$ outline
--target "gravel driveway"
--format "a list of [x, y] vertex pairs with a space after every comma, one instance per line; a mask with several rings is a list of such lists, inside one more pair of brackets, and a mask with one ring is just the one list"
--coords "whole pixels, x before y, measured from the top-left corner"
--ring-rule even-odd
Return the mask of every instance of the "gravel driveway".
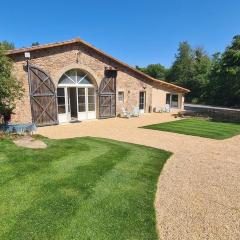
[[157, 131], [139, 128], [137, 127], [172, 120], [176, 120], [169, 114], [147, 114], [139, 118], [125, 119], [118, 118], [102, 120], [96, 120], [79, 123], [54, 126], [39, 128], [37, 133], [52, 138], [68, 138], [84, 136], [91, 136], [107, 138], [150, 146], [167, 150], [175, 153], [167, 162], [159, 179], [158, 188], [156, 198], [157, 223], [161, 239], [192, 239], [236, 240], [240, 238], [240, 135], [226, 140], [215, 140], [197, 137]]

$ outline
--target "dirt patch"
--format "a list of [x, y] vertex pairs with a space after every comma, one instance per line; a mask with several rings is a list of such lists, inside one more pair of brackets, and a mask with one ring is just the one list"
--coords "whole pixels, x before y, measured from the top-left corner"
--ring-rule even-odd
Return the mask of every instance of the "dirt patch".
[[29, 148], [34, 149], [43, 149], [47, 147], [47, 146], [43, 141], [36, 139], [35, 139], [30, 136], [24, 136], [22, 137], [21, 137], [13, 141], [17, 146]]

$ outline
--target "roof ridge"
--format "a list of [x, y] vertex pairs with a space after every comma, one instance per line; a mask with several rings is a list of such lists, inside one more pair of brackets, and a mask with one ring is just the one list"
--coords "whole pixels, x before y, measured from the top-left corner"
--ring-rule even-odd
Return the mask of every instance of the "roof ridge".
[[73, 39], [52, 43], [40, 44], [35, 46], [23, 47], [10, 50], [8, 50], [6, 51], [6, 55], [9, 55], [17, 53], [23, 52], [27, 50], [32, 50], [41, 49], [46, 47], [50, 47], [52, 46], [54, 47], [55, 45], [71, 43], [77, 42], [81, 39], [79, 38], [73, 38]]

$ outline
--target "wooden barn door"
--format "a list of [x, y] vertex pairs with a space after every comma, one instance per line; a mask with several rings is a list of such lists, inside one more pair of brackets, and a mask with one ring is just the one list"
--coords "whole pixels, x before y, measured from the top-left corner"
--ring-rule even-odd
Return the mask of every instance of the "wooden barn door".
[[105, 77], [102, 81], [100, 85], [99, 92], [99, 117], [102, 118], [108, 118], [115, 117], [116, 115], [116, 70], [105, 70]]
[[54, 85], [51, 79], [45, 72], [38, 68], [34, 66], [29, 65], [28, 69], [30, 89], [30, 97], [32, 116], [32, 121], [38, 126], [42, 126], [58, 124], [57, 103], [56, 94], [56, 90]]

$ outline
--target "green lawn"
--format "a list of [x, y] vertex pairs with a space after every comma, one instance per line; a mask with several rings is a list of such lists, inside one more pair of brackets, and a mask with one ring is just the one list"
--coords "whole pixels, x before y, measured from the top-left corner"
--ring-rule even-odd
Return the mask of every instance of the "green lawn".
[[107, 240], [111, 239], [126, 240], [152, 240], [157, 239], [154, 202], [158, 177], [165, 162], [171, 153], [157, 149], [103, 139], [85, 137], [65, 140], [44, 140], [48, 145], [48, 149], [34, 150], [15, 146], [10, 140], [0, 140], [0, 239], [34, 240], [41, 239], [58, 239]]
[[162, 131], [172, 132], [177, 133], [202, 137], [216, 139], [225, 139], [240, 134], [240, 124], [238, 123], [234, 123], [216, 122], [208, 120], [190, 118], [192, 119], [187, 119], [169, 122], [161, 123], [142, 127], [144, 128]]

